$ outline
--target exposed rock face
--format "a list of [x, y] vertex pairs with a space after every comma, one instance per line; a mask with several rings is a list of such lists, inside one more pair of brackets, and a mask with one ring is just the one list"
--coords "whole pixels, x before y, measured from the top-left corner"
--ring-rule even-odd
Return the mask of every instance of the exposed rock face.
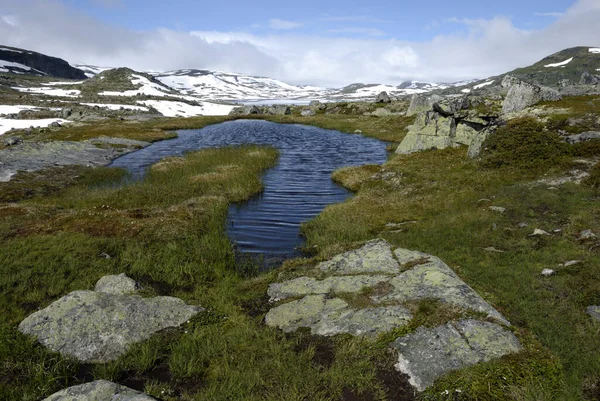
[[580, 85], [596, 85], [600, 84], [600, 79], [596, 76], [593, 75], [586, 71], [582, 75], [580, 81]]
[[379, 94], [376, 99], [376, 103], [391, 103], [391, 99], [388, 94], [388, 93], [384, 91], [380, 93]]
[[421, 392], [433, 384], [436, 379], [451, 371], [460, 369], [497, 358], [507, 354], [520, 352], [521, 346], [517, 338], [509, 331], [496, 324], [474, 320], [462, 320], [431, 329], [421, 327], [414, 332], [398, 339], [391, 345], [399, 350], [399, 357], [396, 369], [410, 376], [409, 382]]
[[230, 113], [230, 115], [291, 115], [291, 107], [283, 105], [263, 106], [258, 106], [254, 105], [252, 106], [242, 106], [234, 108]]
[[[438, 299], [445, 303], [483, 313], [503, 324], [508, 324], [505, 318], [485, 301], [438, 258], [419, 252], [401, 249], [392, 252], [390, 244], [383, 240], [374, 240], [366, 243], [363, 247], [336, 256], [329, 261], [319, 264], [313, 273], [318, 276], [328, 275], [323, 279], [306, 276], [270, 285], [268, 292], [272, 302], [295, 298], [302, 298], [273, 308], [266, 316], [267, 325], [280, 328], [287, 332], [303, 327], [311, 328], [313, 334], [330, 335], [345, 333], [357, 335], [373, 335], [407, 325], [413, 316], [403, 307], [403, 303], [424, 299]], [[357, 294], [367, 290], [372, 306], [356, 310], [336, 294]]]
[[[149, 145], [151, 143], [127, 139], [102, 137], [95, 139], [77, 142], [61, 141], [30, 143], [30, 142], [17, 144], [18, 146], [0, 150], [0, 181], [7, 181], [19, 171], [34, 171], [55, 166], [75, 165], [94, 166], [101, 166], [108, 165], [113, 159], [124, 154]], [[106, 146], [107, 144], [120, 146]]]
[[316, 111], [312, 109], [301, 110], [301, 116], [314, 116], [316, 115]]
[[24, 65], [34, 69], [27, 71], [18, 71], [21, 73], [25, 73], [29, 75], [46, 75], [59, 78], [68, 79], [80, 79], [84, 80], [88, 78], [83, 71], [73, 67], [67, 62], [61, 59], [34, 52], [21, 49], [12, 48], [8, 48], [13, 50], [2, 50], [7, 48], [5, 45], [0, 48], [0, 60], [3, 60]]
[[180, 299], [168, 297], [143, 298], [137, 295], [120, 295], [130, 290], [133, 283], [127, 281], [125, 276], [102, 277], [96, 287], [110, 292], [74, 291], [51, 304], [46, 308], [34, 313], [21, 322], [19, 329], [22, 333], [34, 336], [41, 344], [56, 352], [73, 357], [83, 362], [96, 363], [105, 363], [116, 359], [127, 351], [131, 345], [149, 338], [153, 334], [168, 327], [178, 327], [203, 309], [199, 307], [187, 305]]
[[509, 89], [508, 93], [504, 101], [502, 112], [505, 114], [520, 111], [526, 108], [534, 105], [541, 101], [556, 101], [561, 99], [562, 97], [558, 91], [547, 87], [535, 85], [518, 79], [509, 75], [507, 75], [502, 82], [502, 86]]
[[68, 388], [58, 392], [44, 399], [43, 401], [156, 401], [155, 399], [147, 395], [120, 385], [104, 380], [99, 380]]
[[373, 116], [380, 117], [384, 117], [392, 115], [392, 112], [389, 110], [385, 108], [379, 108], [377, 109], [370, 114]]
[[468, 154], [472, 157], [477, 156], [482, 144], [489, 134], [495, 130], [495, 119], [498, 115], [484, 111], [470, 110], [471, 103], [474, 98], [469, 96], [454, 96], [445, 98], [435, 95], [428, 97], [416, 94], [412, 99], [407, 115], [417, 115], [414, 124], [410, 127], [406, 136], [395, 152], [402, 155], [428, 149], [441, 149], [465, 145], [469, 147]]
[[579, 134], [570, 135], [565, 138], [567, 142], [573, 144], [581, 142], [587, 142], [585, 141], [600, 139], [600, 132], [599, 132], [590, 131]]

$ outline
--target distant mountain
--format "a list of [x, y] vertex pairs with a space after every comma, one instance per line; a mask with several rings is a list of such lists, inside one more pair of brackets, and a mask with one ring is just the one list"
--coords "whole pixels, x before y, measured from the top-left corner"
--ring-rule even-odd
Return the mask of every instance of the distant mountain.
[[72, 66], [64, 60], [39, 53], [12, 47], [0, 46], [0, 72], [25, 75], [48, 76], [65, 79], [86, 79], [87, 77], [83, 71]]

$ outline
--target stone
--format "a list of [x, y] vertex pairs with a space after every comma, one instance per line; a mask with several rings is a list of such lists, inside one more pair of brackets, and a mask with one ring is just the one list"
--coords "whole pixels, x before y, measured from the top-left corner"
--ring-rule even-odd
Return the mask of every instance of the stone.
[[593, 232], [592, 230], [588, 229], [589, 230], [584, 230], [579, 233], [579, 240], [591, 240], [596, 238], [596, 236]]
[[392, 115], [392, 112], [389, 110], [385, 108], [379, 108], [377, 109], [371, 113], [371, 116], [380, 117], [384, 117]]
[[563, 263], [558, 266], [563, 267], [569, 267], [582, 264], [583, 262], [579, 260], [572, 260]]
[[456, 123], [453, 117], [445, 117], [435, 112], [426, 112], [428, 113], [419, 114], [416, 119], [414, 124], [410, 126], [407, 134], [396, 150], [396, 154], [408, 154], [428, 149], [443, 149], [453, 146], [452, 138], [456, 129]]
[[379, 93], [376, 99], [376, 103], [391, 103], [391, 99], [388, 94], [388, 93], [384, 91], [380, 93]]
[[587, 312], [592, 318], [592, 319], [598, 322], [600, 322], [600, 306], [590, 306], [587, 308]]
[[58, 122], [54, 121], [56, 122], [51, 123], [50, 126], [50, 127], [55, 128], [59, 128], [63, 126]]
[[540, 274], [545, 277], [550, 277], [556, 275], [556, 272], [554, 270], [550, 269], [543, 269], [542, 273]]
[[11, 146], [15, 146], [22, 143], [22, 139], [18, 137], [8, 137], [10, 138], [6, 138], [4, 141], [5, 146], [9, 147]]
[[110, 275], [102, 277], [96, 284], [94, 291], [99, 292], [115, 295], [128, 295], [133, 294], [141, 288], [139, 284], [134, 280], [128, 277], [124, 273], [117, 275]]
[[565, 139], [568, 143], [572, 144], [589, 141], [592, 140], [596, 140], [600, 139], [600, 132], [589, 131], [579, 134], [569, 135], [565, 137]]
[[495, 253], [506, 253], [505, 251], [497, 249], [494, 247], [487, 247], [482, 249], [486, 250], [484, 251]]
[[[18, 329], [23, 333], [35, 337], [41, 344], [54, 351], [86, 363], [105, 363], [115, 360], [128, 351], [131, 345], [147, 339], [153, 334], [168, 327], [178, 327], [204, 309], [200, 307], [185, 304], [181, 299], [165, 296], [150, 298], [143, 298], [137, 295], [114, 295], [110, 293], [91, 291], [74, 291], [54, 302], [44, 309], [32, 314], [21, 322]], [[97, 285], [101, 289], [117, 292], [124, 291], [123, 287], [130, 288], [131, 283], [123, 278], [116, 278], [100, 279]], [[115, 281], [120, 283], [116, 286], [112, 285]]]
[[109, 381], [103, 380], [98, 380], [93, 382], [67, 388], [51, 395], [41, 401], [156, 401], [156, 399], [142, 393]]
[[412, 116], [421, 113], [433, 110], [433, 104], [437, 103], [443, 99], [440, 95], [422, 95], [416, 94], [412, 96], [410, 105], [406, 113], [407, 116]]
[[314, 116], [316, 115], [316, 111], [311, 109], [301, 110], [301, 116], [305, 116], [303, 117], [310, 116]]
[[593, 75], [586, 71], [581, 76], [579, 84], [582, 85], [597, 85], [600, 83], [600, 79], [596, 76]]
[[353, 132], [356, 134], [362, 134], [363, 133], [362, 130], [360, 130], [358, 129]]
[[409, 376], [409, 382], [419, 391], [423, 391], [434, 384], [435, 380], [450, 372], [468, 367], [481, 362], [486, 362], [513, 353], [519, 352], [522, 348], [517, 338], [509, 331], [496, 324], [474, 320], [462, 320], [433, 328], [420, 327], [415, 332], [399, 338], [391, 345], [399, 352], [398, 362], [395, 366], [397, 370]]
[[530, 225], [524, 222], [520, 222], [519, 224], [518, 222], [518, 227], [521, 228], [525, 228], [529, 226]]
[[302, 299], [284, 304], [270, 310], [265, 317], [266, 324], [271, 327], [277, 327], [286, 332], [291, 332], [303, 327], [310, 328], [312, 333], [316, 335], [331, 336], [344, 333], [360, 336], [371, 336], [405, 326], [410, 322], [412, 316], [406, 308], [399, 306], [390, 306], [362, 309], [357, 311], [353, 309], [343, 300], [339, 298], [327, 299], [325, 295], [308, 295]]
[[[400, 303], [417, 300], [428, 299], [437, 299], [444, 303], [484, 313], [489, 317], [507, 325], [510, 324], [507, 320], [452, 271], [447, 265], [438, 258], [427, 254], [417, 261], [417, 265], [389, 280], [391, 287], [387, 294], [370, 296], [375, 303]], [[406, 254], [406, 250], [396, 251], [396, 255]], [[413, 260], [421, 255], [413, 254], [411, 258]], [[399, 257], [401, 264], [403, 260]]]
[[547, 236], [551, 235], [551, 234], [544, 230], [537, 228], [536, 228], [530, 236]]
[[401, 272], [400, 266], [396, 260], [391, 250], [391, 246], [387, 241], [380, 239], [376, 239], [368, 242], [360, 248], [336, 256], [329, 261], [323, 262], [318, 265], [317, 269], [323, 272], [338, 276], [356, 274], [397, 274]]
[[504, 213], [506, 210], [506, 208], [497, 206], [491, 206], [490, 205], [489, 210], [500, 213]]
[[519, 80], [513, 77], [507, 78], [509, 75], [506, 76], [502, 83], [502, 87], [508, 87], [509, 89], [508, 93], [504, 101], [502, 110], [503, 114], [518, 112], [526, 108], [534, 105], [541, 101], [556, 101], [562, 98], [561, 94], [556, 90], [546, 87], [540, 86]]
[[287, 106], [283, 105], [276, 105], [268, 107], [266, 114], [271, 115], [290, 115], [291, 113], [291, 108]]
[[61, 118], [66, 119], [71, 116], [72, 112], [73, 112], [72, 109], [68, 108], [66, 108], [61, 110]]

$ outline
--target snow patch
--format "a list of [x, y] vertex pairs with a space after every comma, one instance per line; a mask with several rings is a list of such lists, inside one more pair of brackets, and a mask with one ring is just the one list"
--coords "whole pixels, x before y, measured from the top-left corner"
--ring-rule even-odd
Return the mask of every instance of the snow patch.
[[147, 100], [145, 101], [138, 101], [138, 104], [142, 104], [146, 106], [152, 107], [162, 114], [167, 117], [190, 117], [204, 115], [228, 115], [235, 106], [224, 105], [207, 102], [203, 102], [200, 106], [195, 106], [180, 102], [171, 101]]
[[493, 80], [491, 81], [490, 81], [480, 84], [474, 86], [474, 89], [479, 89], [490, 85], [494, 83], [495, 81]]
[[35, 106], [19, 105], [0, 105], [0, 115], [15, 114], [16, 114], [23, 110], [36, 110], [41, 108]]
[[70, 90], [51, 88], [43, 88], [45, 87], [37, 88], [30, 88], [15, 87], [11, 88], [21, 92], [28, 93], [40, 94], [44, 95], [60, 97], [67, 97], [76, 98], [82, 93], [78, 90]]
[[22, 64], [8, 61], [2, 60], [0, 60], [0, 67], [9, 68], [18, 68], [26, 71], [30, 71], [33, 69], [32, 68]]
[[131, 81], [133, 85], [141, 85], [140, 88], [123, 92], [107, 91], [98, 94], [104, 96], [121, 96], [130, 97], [140, 95], [163, 97], [170, 95], [164, 92], [169, 89], [151, 81], [147, 78], [140, 75], [132, 74]]
[[589, 51], [591, 53], [600, 54], [600, 48], [590, 48]]
[[57, 86], [76, 85], [82, 84], [85, 82], [83, 81], [78, 81], [74, 82], [58, 82], [42, 83], [42, 85], [49, 86]]
[[19, 53], [24, 53], [21, 51], [16, 50], [3, 47], [0, 47], [0, 51], [5, 51]]
[[0, 135], [2, 135], [9, 131], [13, 129], [25, 129], [31, 127], [47, 127], [56, 122], [63, 124], [68, 122], [67, 120], [59, 119], [50, 119], [28, 120], [22, 120], [6, 119], [0, 118]]
[[127, 110], [150, 111], [147, 107], [131, 105], [119, 104], [111, 104], [89, 103], [81, 103], [81, 105], [84, 105], [90, 107], [96, 107], [105, 108], [111, 110], [120, 110], [121, 108]]
[[469, 93], [472, 91], [469, 89], [462, 89], [461, 92], [464, 93]]
[[557, 67], [561, 67], [566, 65], [570, 63], [573, 59], [573, 57], [569, 59], [559, 63], [557, 63], [545, 65], [546, 68]]

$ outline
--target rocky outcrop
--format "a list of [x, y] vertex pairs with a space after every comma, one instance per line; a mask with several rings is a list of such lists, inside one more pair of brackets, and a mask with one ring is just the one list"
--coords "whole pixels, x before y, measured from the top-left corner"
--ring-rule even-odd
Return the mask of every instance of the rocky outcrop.
[[534, 105], [542, 101], [556, 101], [561, 99], [562, 97], [560, 93], [554, 89], [529, 83], [518, 79], [510, 75], [506, 75], [502, 82], [502, 87], [508, 89], [508, 93], [504, 101], [502, 111], [505, 114], [514, 112], [518, 112], [526, 108]]
[[565, 139], [568, 143], [572, 144], [594, 140], [600, 139], [600, 132], [590, 131], [579, 134], [569, 135], [565, 137]]
[[472, 104], [483, 105], [489, 101], [475, 97], [464, 95], [443, 97], [436, 95], [428, 96], [414, 95], [407, 114], [416, 115], [415, 122], [411, 125], [405, 138], [397, 148], [396, 153], [401, 154], [407, 154], [428, 149], [442, 149], [450, 147], [467, 146], [469, 156], [474, 157], [478, 155], [482, 144], [488, 135], [494, 131], [496, 126], [495, 120], [499, 114], [485, 108], [471, 108]]
[[258, 106], [254, 105], [252, 106], [243, 106], [234, 108], [230, 113], [230, 115], [291, 115], [291, 107], [283, 105], [263, 106]]
[[410, 377], [409, 381], [417, 390], [422, 391], [434, 384], [435, 380], [447, 373], [480, 363], [489, 361], [521, 350], [521, 346], [514, 334], [497, 324], [473, 320], [461, 320], [434, 328], [421, 327], [414, 332], [396, 340], [392, 345], [399, 353], [396, 369]]
[[27, 66], [30, 70], [18, 69], [19, 73], [23, 74], [43, 76], [45, 75], [65, 79], [84, 80], [88, 78], [83, 71], [73, 67], [65, 60], [26, 50], [2, 46], [0, 49], [0, 60], [2, 60]]
[[136, 284], [127, 280], [126, 276], [112, 276], [100, 279], [95, 288], [107, 292], [89, 291], [74, 291], [51, 304], [46, 308], [32, 314], [21, 322], [19, 329], [22, 333], [33, 336], [43, 345], [54, 351], [87, 363], [105, 363], [116, 359], [128, 351], [130, 346], [146, 339], [156, 332], [169, 327], [179, 327], [204, 308], [188, 305], [178, 298], [166, 297], [143, 298], [138, 295], [128, 295]]
[[56, 166], [76, 165], [93, 166], [102, 166], [110, 164], [112, 160], [124, 154], [150, 145], [151, 143], [121, 138], [102, 137], [89, 140], [76, 142], [64, 141], [40, 142], [28, 142], [20, 143], [5, 149], [0, 149], [0, 181], [7, 181], [19, 171], [35, 171]]
[[600, 84], [600, 78], [597, 76], [593, 75], [586, 71], [581, 76], [579, 84], [582, 85], [596, 85]]
[[56, 393], [41, 401], [156, 401], [155, 399], [147, 395], [118, 384], [103, 380], [98, 380], [93, 382], [71, 387]]
[[383, 91], [384, 92], [379, 93], [377, 97], [375, 102], [378, 103], [391, 103], [392, 100], [391, 99], [387, 92]]

